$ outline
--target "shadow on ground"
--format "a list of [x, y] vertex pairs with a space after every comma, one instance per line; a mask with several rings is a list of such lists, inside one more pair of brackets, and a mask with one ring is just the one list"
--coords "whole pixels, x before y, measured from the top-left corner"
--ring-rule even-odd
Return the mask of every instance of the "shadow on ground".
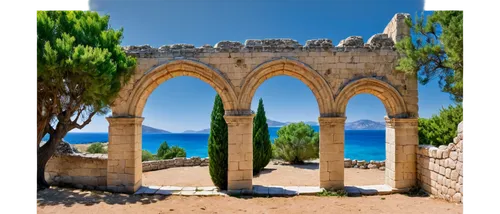
[[37, 206], [51, 206], [63, 204], [65, 206], [70, 207], [75, 204], [83, 204], [89, 206], [103, 202], [107, 204], [119, 204], [124, 205], [130, 203], [134, 204], [138, 203], [143, 204], [150, 204], [158, 202], [165, 199], [170, 196], [158, 195], [150, 195], [152, 196], [144, 195], [145, 196], [138, 195], [134, 195], [113, 193], [100, 191], [90, 191], [76, 189], [55, 187], [52, 187], [49, 189], [42, 190], [37, 192]]

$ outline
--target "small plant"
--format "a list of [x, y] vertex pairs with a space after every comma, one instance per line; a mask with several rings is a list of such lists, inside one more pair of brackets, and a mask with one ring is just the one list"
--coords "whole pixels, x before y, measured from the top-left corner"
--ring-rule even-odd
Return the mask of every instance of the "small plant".
[[152, 153], [147, 150], [142, 150], [142, 161], [147, 161], [154, 160], [155, 158]]
[[107, 150], [102, 143], [93, 143], [95, 144], [91, 144], [87, 149], [87, 152], [93, 154], [106, 154], [107, 152]]
[[344, 190], [343, 189], [339, 190], [328, 190], [324, 189], [324, 190], [316, 195], [321, 196], [332, 196], [343, 197], [347, 196], [347, 192]]
[[163, 159], [171, 159], [177, 157], [186, 157], [186, 151], [182, 148], [178, 146], [173, 146], [169, 148], [165, 154], [164, 153]]

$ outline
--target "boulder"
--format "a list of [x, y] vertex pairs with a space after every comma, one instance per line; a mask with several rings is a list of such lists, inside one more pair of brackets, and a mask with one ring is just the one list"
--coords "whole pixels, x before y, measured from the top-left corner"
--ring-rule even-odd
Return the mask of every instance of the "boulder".
[[377, 169], [378, 168], [377, 165], [373, 164], [368, 164], [367, 168], [368, 167], [370, 169]]
[[344, 168], [350, 168], [352, 165], [352, 161], [349, 159], [344, 159]]
[[312, 40], [307, 40], [306, 43], [305, 47], [312, 48], [328, 48], [333, 47], [333, 44], [331, 40], [329, 39], [316, 39]]
[[241, 42], [235, 41], [220, 41], [213, 47], [216, 48], [225, 50], [234, 49], [239, 49], [244, 46], [243, 45]]
[[378, 168], [380, 169], [378, 170], [385, 170], [385, 167], [383, 166]]
[[[56, 155], [69, 154], [79, 153], [79, 151], [74, 147], [67, 142], [63, 141], [61, 142], [60, 142], [55, 151], [55, 153]], [[46, 142], [47, 141], [43, 141], [40, 143], [40, 147], [42, 147]]]
[[360, 36], [349, 36], [349, 37], [345, 39], [340, 41], [340, 43], [336, 46], [339, 47], [362, 47], [364, 46], [364, 42], [362, 37]]
[[367, 42], [367, 45], [368, 43], [370, 47], [374, 48], [389, 47], [393, 47], [394, 45], [394, 41], [390, 38], [389, 38], [387, 34], [378, 33], [380, 34], [376, 34], [371, 37], [370, 38]]

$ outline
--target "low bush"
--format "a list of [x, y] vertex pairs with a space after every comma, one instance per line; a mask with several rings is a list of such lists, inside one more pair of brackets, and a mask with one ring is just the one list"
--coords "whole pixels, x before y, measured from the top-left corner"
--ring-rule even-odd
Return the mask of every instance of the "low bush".
[[277, 133], [277, 137], [274, 141], [273, 150], [273, 154], [274, 158], [281, 159], [288, 162], [292, 164], [298, 164], [302, 163], [306, 160], [318, 158], [319, 156], [319, 135], [311, 126], [301, 122], [299, 123], [292, 123], [287, 125], [280, 128]]
[[457, 127], [459, 123], [463, 120], [463, 108], [461, 104], [454, 106], [451, 105], [447, 108], [443, 108], [440, 110], [439, 115], [433, 115], [430, 119], [422, 118], [418, 119], [418, 126], [419, 144], [424, 144], [438, 146], [443, 145], [447, 145], [453, 142], [454, 137], [456, 137], [457, 133]]
[[155, 160], [155, 158], [153, 154], [147, 150], [142, 150], [142, 161], [146, 161]]
[[87, 149], [87, 153], [96, 154], [106, 154], [107, 152], [107, 150], [102, 143], [94, 143], [90, 145]]
[[186, 157], [186, 153], [184, 149], [178, 146], [173, 146], [169, 148], [165, 154], [162, 159], [171, 159], [177, 157]]

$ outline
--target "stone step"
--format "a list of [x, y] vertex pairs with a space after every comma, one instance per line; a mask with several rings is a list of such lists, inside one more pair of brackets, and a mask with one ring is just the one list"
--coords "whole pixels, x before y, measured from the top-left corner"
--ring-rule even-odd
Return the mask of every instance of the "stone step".
[[[189, 187], [167, 186], [141, 186], [135, 194], [140, 195], [144, 194], [149, 195], [163, 195], [202, 196], [233, 195], [239, 195], [268, 196], [275, 197], [286, 196], [309, 195], [315, 195], [323, 191], [325, 189], [315, 186], [268, 186], [254, 185], [252, 190], [239, 190], [219, 191], [217, 187]], [[347, 186], [344, 188], [349, 196], [374, 195], [383, 195], [401, 192], [402, 190], [393, 189], [393, 188], [387, 185], [368, 185], [366, 186]]]

